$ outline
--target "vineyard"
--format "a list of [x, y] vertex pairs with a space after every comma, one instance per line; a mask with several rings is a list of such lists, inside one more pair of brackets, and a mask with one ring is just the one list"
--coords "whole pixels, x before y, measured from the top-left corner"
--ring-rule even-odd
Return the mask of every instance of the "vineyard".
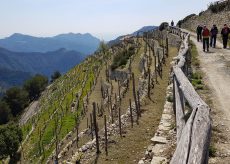
[[109, 48], [108, 47], [90, 56], [83, 62], [72, 69], [66, 74], [57, 80], [44, 91], [38, 102], [37, 112], [22, 125], [24, 141], [20, 148], [22, 156], [21, 162], [34, 163], [52, 163], [55, 161], [61, 163], [69, 162], [74, 163], [78, 162], [89, 163], [98, 160], [102, 163], [110, 162], [108, 158], [112, 159], [116, 153], [115, 146], [120, 144], [127, 145], [127, 140], [132, 140], [128, 135], [136, 135], [138, 145], [138, 137], [144, 142], [137, 146], [139, 152], [145, 149], [139, 147], [148, 143], [150, 135], [146, 138], [142, 138], [143, 134], [138, 134], [138, 130], [144, 129], [147, 115], [153, 115], [153, 118], [154, 126], [150, 131], [156, 131], [155, 125], [159, 123], [165, 98], [165, 93], [169, 78], [170, 62], [176, 54], [179, 43], [178, 38], [165, 31], [154, 30], [143, 34], [143, 36], [124, 38], [120, 43]]

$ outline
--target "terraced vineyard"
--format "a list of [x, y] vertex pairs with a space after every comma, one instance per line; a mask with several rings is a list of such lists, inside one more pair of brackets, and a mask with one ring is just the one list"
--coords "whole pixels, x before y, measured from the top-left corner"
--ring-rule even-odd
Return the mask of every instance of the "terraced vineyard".
[[45, 161], [47, 158], [55, 148], [55, 143], [65, 137], [70, 131], [74, 129], [77, 120], [79, 120], [84, 114], [83, 104], [83, 100], [96, 84], [97, 80], [101, 67], [106, 61], [111, 54], [107, 53], [105, 54], [97, 54], [97, 55], [88, 57], [84, 62], [79, 65], [75, 67], [66, 74], [52, 84], [47, 89], [42, 95], [39, 101], [39, 110], [37, 114], [27, 121], [27, 123], [22, 126], [24, 139], [30, 133], [23, 145], [22, 149], [23, 159], [26, 161], [32, 161], [34, 162]]
[[[24, 140], [21, 149], [22, 157], [21, 161], [25, 163], [53, 163], [55, 160], [61, 163], [80, 161], [86, 163], [90, 162], [95, 153], [100, 151], [106, 147], [105, 142], [110, 144], [116, 142], [118, 135], [123, 136], [130, 123], [139, 125], [139, 120], [143, 111], [140, 106], [149, 99], [151, 100], [152, 91], [162, 78], [162, 68], [165, 63], [165, 59], [167, 56], [169, 47], [163, 45], [168, 41], [167, 33], [161, 33], [152, 31], [142, 38], [126, 38], [120, 43], [112, 47], [101, 50], [90, 56], [83, 62], [71, 70], [48, 87], [39, 100], [37, 111], [26, 123], [22, 125]], [[105, 121], [107, 126], [108, 139], [104, 138], [104, 131]], [[107, 118], [107, 121], [103, 120]]]

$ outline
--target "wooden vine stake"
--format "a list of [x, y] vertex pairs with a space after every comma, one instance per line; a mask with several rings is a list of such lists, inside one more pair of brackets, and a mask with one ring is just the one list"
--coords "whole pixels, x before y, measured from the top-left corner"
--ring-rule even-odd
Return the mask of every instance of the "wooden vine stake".
[[91, 134], [91, 138], [93, 141], [93, 125], [92, 114], [90, 112], [90, 122]]
[[129, 106], [130, 110], [131, 124], [132, 129], [133, 127], [133, 116], [131, 103], [131, 99], [129, 99]]
[[119, 118], [119, 131], [120, 137], [122, 137], [122, 133], [121, 124], [121, 110], [119, 106], [118, 110]]
[[166, 55], [168, 58], [169, 52], [169, 48], [168, 35], [166, 38]]
[[108, 156], [108, 143], [107, 130], [107, 126], [106, 115], [104, 115], [104, 121], [105, 135], [105, 148], [106, 156]]
[[141, 114], [140, 103], [140, 94], [138, 90], [137, 93], [137, 102], [139, 111], [139, 115], [141, 118]]
[[121, 105], [121, 98], [120, 85], [120, 80], [118, 80], [118, 86], [119, 98], [119, 105]]
[[97, 149], [96, 153], [99, 154], [100, 153], [99, 146], [99, 145], [98, 130], [96, 116], [96, 104], [97, 103], [93, 102], [93, 118], [94, 126], [96, 141], [96, 149]]
[[148, 96], [150, 99], [151, 93], [150, 91], [151, 87], [149, 86], [151, 86], [150, 82], [151, 84], [151, 75], [150, 68], [148, 68]]
[[136, 119], [137, 123], [138, 124], [139, 124], [138, 119], [139, 121], [139, 111], [137, 102], [136, 93], [135, 86], [135, 82], [134, 73], [132, 73], [133, 89], [133, 95], [135, 103], [136, 110], [137, 116], [137, 121]]

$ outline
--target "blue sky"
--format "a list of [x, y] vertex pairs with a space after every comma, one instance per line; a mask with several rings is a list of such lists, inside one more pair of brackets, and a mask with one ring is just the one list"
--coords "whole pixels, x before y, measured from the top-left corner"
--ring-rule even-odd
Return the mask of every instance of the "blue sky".
[[208, 4], [215, 0], [0, 0], [0, 18], [1, 22], [0, 31], [0, 38], [5, 37], [17, 32], [36, 36], [53, 36], [57, 34], [71, 32], [78, 33], [86, 33], [88, 32], [96, 36], [100, 39], [109, 40], [121, 35], [130, 33], [146, 25], [159, 25], [161, 22], [175, 20], [175, 22], [187, 15], [193, 13], [197, 14], [202, 10], [206, 9]]

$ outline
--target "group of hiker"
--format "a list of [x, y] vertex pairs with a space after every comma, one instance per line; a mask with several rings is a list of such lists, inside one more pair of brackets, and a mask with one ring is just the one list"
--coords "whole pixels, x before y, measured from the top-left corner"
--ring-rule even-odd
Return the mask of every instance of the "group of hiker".
[[[197, 41], [203, 41], [203, 50], [205, 53], [205, 51], [209, 52], [209, 46], [215, 48], [216, 46], [216, 42], [218, 31], [219, 33], [217, 26], [214, 24], [211, 29], [211, 30], [208, 29], [206, 25], [198, 25], [197, 30], [196, 28], [197, 36]], [[227, 48], [228, 40], [230, 32], [230, 28], [226, 25], [228, 24], [224, 24], [224, 26], [221, 31], [221, 34], [223, 42], [223, 48], [225, 49]]]

